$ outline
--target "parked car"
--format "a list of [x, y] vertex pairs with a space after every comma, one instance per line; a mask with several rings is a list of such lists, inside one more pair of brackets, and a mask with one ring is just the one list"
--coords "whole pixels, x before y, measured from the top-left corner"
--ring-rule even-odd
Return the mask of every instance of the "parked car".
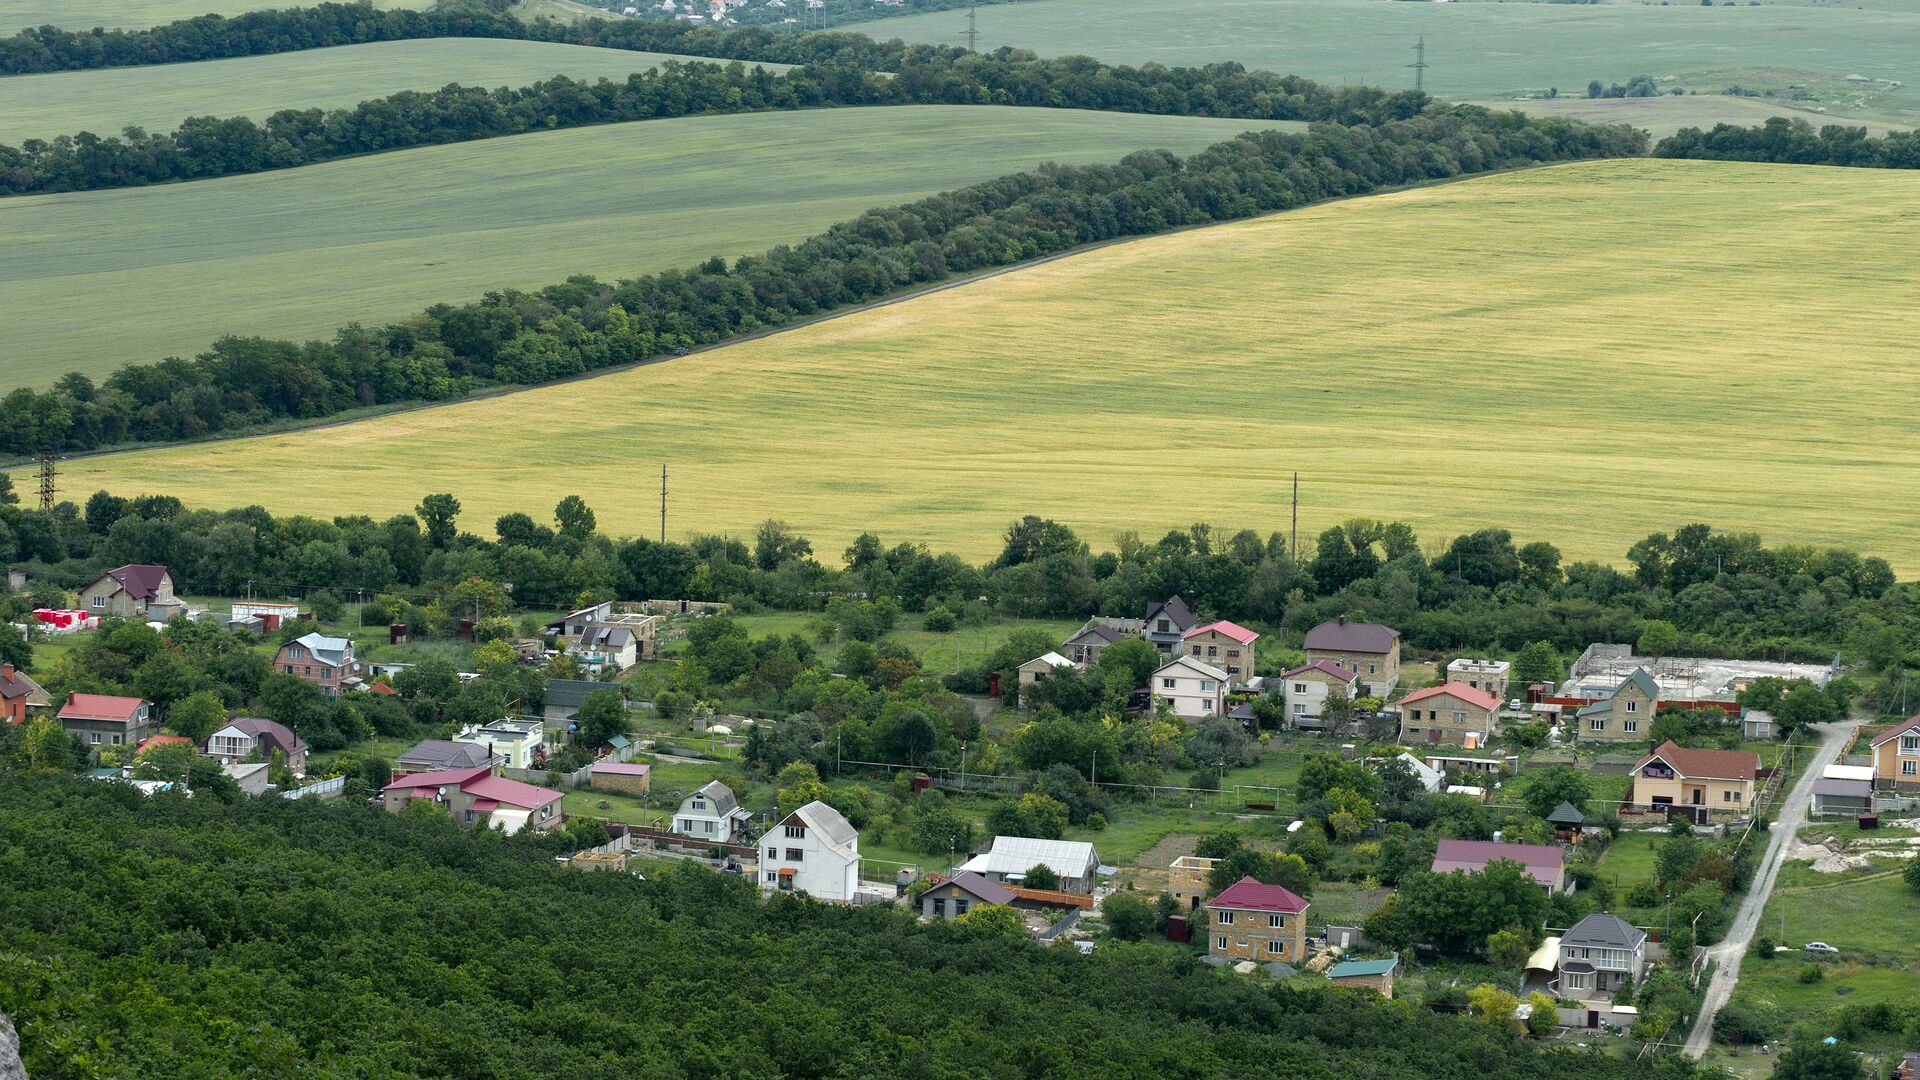
[[1838, 955], [1840, 950], [1824, 942], [1814, 941], [1804, 945], [1802, 950], [1808, 953], [1822, 955]]

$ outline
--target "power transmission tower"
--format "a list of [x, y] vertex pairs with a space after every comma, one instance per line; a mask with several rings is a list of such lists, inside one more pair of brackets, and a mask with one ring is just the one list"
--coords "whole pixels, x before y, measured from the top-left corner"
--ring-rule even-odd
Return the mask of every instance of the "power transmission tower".
[[977, 52], [977, 40], [978, 32], [976, 26], [976, 13], [974, 5], [970, 4], [967, 13], [968, 26], [963, 36], [967, 39], [969, 52]]
[[661, 477], [661, 520], [660, 541], [663, 545], [666, 541], [667, 517], [667, 465], [663, 462]]
[[1413, 48], [1416, 53], [1416, 61], [1408, 66], [1416, 71], [1416, 92], [1422, 92], [1424, 87], [1424, 72], [1428, 65], [1424, 59], [1424, 37], [1422, 34]]
[[57, 472], [55, 463], [59, 457], [55, 451], [42, 451], [39, 456], [39, 473], [38, 471], [40, 509], [44, 511], [52, 511], [55, 501]]

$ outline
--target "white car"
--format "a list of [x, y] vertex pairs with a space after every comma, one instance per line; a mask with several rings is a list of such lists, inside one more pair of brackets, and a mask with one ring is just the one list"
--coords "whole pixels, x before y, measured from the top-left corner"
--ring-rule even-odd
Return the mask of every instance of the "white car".
[[1824, 942], [1814, 941], [1804, 945], [1802, 950], [1808, 953], [1824, 955], [1838, 955], [1840, 950]]

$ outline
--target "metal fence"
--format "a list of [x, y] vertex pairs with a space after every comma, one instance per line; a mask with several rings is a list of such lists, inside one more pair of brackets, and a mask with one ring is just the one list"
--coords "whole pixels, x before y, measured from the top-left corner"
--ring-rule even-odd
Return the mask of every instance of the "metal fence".
[[346, 779], [343, 775], [298, 788], [288, 789], [281, 793], [283, 798], [291, 799], [312, 798], [329, 798], [337, 796], [343, 791]]

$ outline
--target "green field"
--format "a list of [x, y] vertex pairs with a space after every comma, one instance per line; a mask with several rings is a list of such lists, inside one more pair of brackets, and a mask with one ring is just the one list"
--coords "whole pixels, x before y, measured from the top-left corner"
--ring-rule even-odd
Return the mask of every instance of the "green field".
[[[1775, 116], [1801, 119], [1816, 127], [1837, 122], [1835, 117], [1755, 98], [1705, 94], [1693, 96], [1659, 96], [1640, 98], [1589, 99], [1584, 96], [1520, 100], [1480, 99], [1472, 103], [1496, 109], [1511, 109], [1538, 116], [1553, 116], [1604, 124], [1626, 124], [1647, 131], [1658, 140], [1684, 127], [1708, 128], [1717, 123], [1757, 125]], [[1883, 135], [1893, 127], [1884, 122], [1868, 121], [1861, 123], [1872, 135]]]
[[[1583, 95], [1589, 80], [1624, 83], [1635, 74], [1653, 75], [1705, 93], [1736, 84], [1759, 90], [1805, 86], [1827, 113], [1873, 119], [1920, 117], [1920, 9], [1903, 1], [1861, 6], [1647, 4], [1391, 3], [1374, 0], [1222, 0], [1202, 8], [1145, 0], [1046, 0], [979, 9], [980, 49], [1012, 45], [1050, 54], [1087, 54], [1109, 62], [1195, 64], [1231, 61], [1326, 81], [1412, 88], [1413, 44], [1425, 36], [1427, 91], [1444, 98], [1479, 98], [1555, 88]], [[948, 11], [888, 19], [852, 27], [882, 37], [960, 45], [966, 14]], [[1904, 83], [1846, 83], [1849, 75]]]
[[[0, 35], [10, 35], [24, 28], [51, 25], [67, 29], [90, 29], [96, 27], [139, 29], [211, 13], [231, 16], [269, 7], [296, 5], [290, 4], [264, 4], [254, 0], [117, 0], [111, 3], [88, 0], [0, 0]], [[408, 8], [419, 9], [430, 7], [434, 0], [371, 0], [375, 7], [382, 9]]]
[[432, 39], [378, 43], [219, 61], [20, 76], [0, 80], [0, 144], [88, 131], [103, 135], [116, 134], [133, 124], [154, 131], [172, 131], [185, 117], [246, 115], [262, 119], [281, 109], [345, 107], [405, 90], [434, 90], [449, 84], [519, 87], [559, 75], [586, 80], [621, 79], [669, 60], [708, 62], [702, 58], [536, 42], [483, 39]]
[[[864, 530], [982, 558], [996, 553], [1006, 522], [1027, 511], [1052, 514], [1100, 545], [1127, 528], [1149, 535], [1196, 519], [1265, 531], [1287, 525], [1289, 476], [1300, 470], [1303, 537], [1355, 515], [1406, 520], [1431, 544], [1458, 530], [1498, 524], [1558, 544], [1567, 558], [1619, 560], [1635, 538], [1693, 521], [1759, 531], [1767, 541], [1847, 544], [1888, 557], [1905, 575], [1920, 570], [1920, 541], [1886, 505], [1887, 493], [1920, 488], [1920, 421], [1894, 403], [1920, 391], [1905, 314], [1920, 274], [1909, 228], [1920, 216], [1920, 175], [1893, 171], [1635, 160], [1559, 166], [1345, 202], [1120, 245], [772, 337], [598, 379], [311, 432], [71, 461], [61, 466], [64, 491], [172, 492], [199, 506], [262, 504], [277, 512], [389, 514], [410, 509], [426, 491], [454, 491], [474, 523], [550, 503], [555, 477], [575, 470], [583, 441], [638, 471], [669, 461], [678, 476], [671, 532], [746, 531], [777, 516], [832, 553]], [[604, 531], [647, 535], [659, 524], [647, 499], [593, 499]], [[279, 478], [321, 457], [354, 462], [352, 470], [306, 470], [299, 486]]]
[[1145, 146], [1191, 153], [1258, 125], [1243, 121], [999, 107], [914, 106], [697, 117], [575, 129], [377, 155], [276, 172], [154, 187], [0, 200], [0, 311], [7, 311], [7, 355], [0, 386], [49, 382], [70, 369], [101, 376], [128, 363], [196, 353], [222, 333], [292, 336], [328, 335], [342, 323], [396, 319], [435, 302], [471, 300], [496, 287], [539, 287], [581, 272], [616, 277], [690, 264], [713, 254], [737, 256], [796, 241], [864, 211], [1055, 161], [1112, 161]]

